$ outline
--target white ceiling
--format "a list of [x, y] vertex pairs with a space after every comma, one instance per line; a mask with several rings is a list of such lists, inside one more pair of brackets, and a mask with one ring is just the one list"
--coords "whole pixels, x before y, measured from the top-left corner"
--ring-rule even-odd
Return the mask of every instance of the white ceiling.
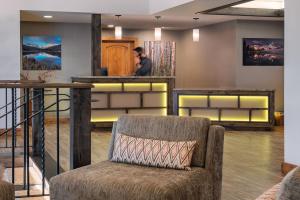
[[[91, 23], [91, 14], [83, 13], [60, 12], [59, 12], [39, 11], [21, 11], [21, 16], [20, 14], [21, 20], [21, 21], [38, 22], [53, 22], [72, 23]], [[42, 17], [45, 15], [50, 15], [54, 17], [51, 19], [47, 19]]]
[[[227, 21], [239, 19], [254, 20], [273, 20], [282, 21], [284, 18], [262, 17], [255, 17], [215, 15], [195, 14], [196, 12], [203, 11], [217, 7], [237, 2], [240, 0], [196, 0], [189, 3], [182, 5], [151, 15], [125, 15], [121, 17], [119, 22], [117, 22], [116, 17], [112, 14], [102, 14], [102, 23], [104, 27], [109, 24], [114, 24], [118, 23], [125, 28], [138, 29], [149, 29], [154, 27], [158, 25], [167, 28], [165, 29], [182, 30], [187, 29], [198, 26], [203, 26], [222, 22]], [[54, 12], [30, 11], [21, 11], [21, 21], [57, 22], [72, 23], [91, 23], [91, 14], [83, 13], [76, 13]], [[155, 15], [159, 15], [163, 17], [161, 18], [158, 23], [155, 19]], [[54, 17], [51, 19], [46, 19], [42, 17], [45, 15], [51, 15]], [[196, 24], [194, 21], [193, 17], [200, 17]]]

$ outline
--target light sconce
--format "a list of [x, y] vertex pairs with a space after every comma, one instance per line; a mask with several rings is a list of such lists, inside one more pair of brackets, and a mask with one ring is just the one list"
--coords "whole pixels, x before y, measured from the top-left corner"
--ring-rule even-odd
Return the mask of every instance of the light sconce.
[[[155, 33], [154, 31], [155, 41], [161, 41], [161, 37], [162, 35], [161, 31], [162, 31], [161, 27], [155, 27]], [[155, 16], [155, 17], [157, 20], [157, 26], [158, 24], [158, 20], [162, 17], [160, 16]]]
[[115, 29], [115, 38], [119, 40], [122, 39], [122, 27], [120, 26], [116, 26]]
[[155, 28], [155, 41], [160, 41], [161, 39], [161, 28]]
[[[116, 39], [121, 40], [122, 38], [122, 27], [118, 25], [119, 26], [115, 26], [115, 37]], [[119, 17], [120, 19], [121, 15], [116, 15], [116, 16], [119, 23]]]
[[[200, 32], [198, 28], [194, 28], [192, 34], [193, 38], [193, 42], [199, 42], [199, 37], [200, 33], [198, 32]], [[200, 18], [192, 18], [196, 21]]]

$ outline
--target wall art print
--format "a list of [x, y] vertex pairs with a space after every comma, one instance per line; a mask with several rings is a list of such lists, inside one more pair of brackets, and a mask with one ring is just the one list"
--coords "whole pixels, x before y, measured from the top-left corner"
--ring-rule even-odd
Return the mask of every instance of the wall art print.
[[60, 36], [23, 36], [22, 41], [22, 58], [23, 70], [61, 70], [61, 45], [62, 41]]
[[264, 38], [244, 38], [243, 41], [243, 65], [246, 66], [283, 66], [284, 64], [284, 40], [282, 39]]
[[176, 52], [176, 43], [171, 41], [145, 41], [144, 43], [145, 53], [152, 61], [152, 71], [151, 75], [154, 76], [174, 76], [175, 74], [175, 68], [176, 64], [175, 60]]

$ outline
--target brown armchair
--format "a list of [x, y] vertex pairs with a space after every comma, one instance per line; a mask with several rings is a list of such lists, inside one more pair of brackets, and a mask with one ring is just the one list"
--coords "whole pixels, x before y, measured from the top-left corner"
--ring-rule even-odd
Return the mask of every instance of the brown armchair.
[[131, 136], [146, 138], [175, 141], [192, 140], [197, 140], [198, 144], [193, 155], [191, 171], [160, 168], [150, 167], [106, 161], [95, 164], [70, 171], [54, 177], [50, 181], [50, 195], [51, 199], [60, 200], [64, 199], [75, 200], [87, 199], [132, 200], [138, 199], [157, 200], [166, 200], [170, 199], [187, 200], [221, 200], [221, 195], [224, 128], [217, 126], [211, 126], [210, 120], [203, 118], [183, 117], [167, 116], [169, 117], [124, 115], [114, 124], [109, 154], [109, 159], [111, 159], [115, 140], [115, 135], [119, 133], [124, 133]]

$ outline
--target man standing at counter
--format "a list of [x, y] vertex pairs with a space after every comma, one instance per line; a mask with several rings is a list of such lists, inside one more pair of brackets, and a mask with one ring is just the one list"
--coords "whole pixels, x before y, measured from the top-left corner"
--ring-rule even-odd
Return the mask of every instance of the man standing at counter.
[[136, 76], [151, 76], [152, 63], [150, 59], [145, 55], [144, 50], [142, 47], [135, 47], [137, 48], [133, 49], [135, 58], [135, 63], [137, 67], [137, 69], [135, 73], [133, 74]]

